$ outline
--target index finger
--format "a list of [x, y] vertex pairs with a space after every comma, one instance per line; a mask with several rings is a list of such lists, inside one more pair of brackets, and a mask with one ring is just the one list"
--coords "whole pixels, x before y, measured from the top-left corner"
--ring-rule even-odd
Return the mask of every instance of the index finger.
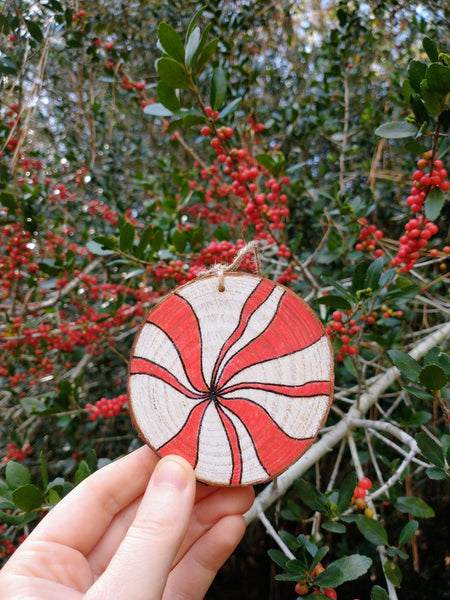
[[33, 539], [54, 542], [70, 547], [86, 555], [90, 552], [102, 536], [115, 516], [135, 499], [143, 494], [159, 458], [150, 448], [144, 446], [130, 454], [102, 468], [83, 481], [54, 507], [30, 535]]

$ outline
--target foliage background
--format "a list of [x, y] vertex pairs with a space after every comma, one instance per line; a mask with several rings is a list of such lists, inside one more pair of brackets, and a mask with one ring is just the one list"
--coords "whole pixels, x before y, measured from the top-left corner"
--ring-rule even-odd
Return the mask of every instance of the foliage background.
[[[1, 288], [0, 438], [2, 515], [0, 546], [4, 560], [41, 514], [94, 468], [140, 445], [126, 410], [126, 363], [134, 336], [145, 312], [168, 291], [216, 262], [229, 262], [246, 241], [260, 238], [263, 274], [290, 286], [311, 304], [326, 324], [335, 309], [348, 310], [361, 328], [352, 339], [357, 354], [342, 354], [340, 335], [335, 336], [337, 395], [324, 434], [332, 429], [380, 376], [401, 360], [387, 351], [408, 352], [448, 321], [449, 217], [448, 191], [435, 219], [439, 229], [413, 270], [400, 273], [390, 267], [411, 211], [405, 202], [417, 160], [433, 141], [424, 128], [419, 136], [389, 140], [374, 134], [384, 122], [404, 121], [414, 108], [403, 93], [410, 60], [428, 61], [421, 41], [428, 35], [443, 53], [450, 53], [449, 11], [435, 2], [238, 1], [204, 2], [205, 9], [198, 22], [202, 30], [210, 23], [209, 39], [219, 38], [217, 49], [197, 78], [196, 92], [181, 91], [183, 105], [194, 111], [223, 95], [218, 111], [241, 97], [240, 105], [217, 123], [233, 129], [229, 147], [244, 151], [232, 157], [247, 169], [256, 168], [259, 194], [281, 185], [265, 214], [248, 212], [242, 195], [231, 190], [233, 178], [201, 132], [205, 117], [191, 118], [192, 127], [170, 126], [143, 110], [157, 102], [158, 23], [167, 21], [183, 38], [199, 2], [63, 2], [6, 1], [0, 13], [0, 200]], [[409, 557], [391, 556], [397, 574], [396, 587], [386, 582], [375, 546], [351, 523], [343, 536], [320, 529], [320, 518], [330, 516], [303, 503], [295, 486], [265, 507], [274, 527], [295, 534], [310, 534], [319, 547], [326, 542], [334, 559], [355, 551], [371, 556], [374, 564], [362, 579], [344, 584], [339, 597], [368, 596], [374, 584], [387, 587], [390, 598], [449, 597], [448, 464], [444, 457], [448, 449], [448, 349], [444, 335], [439, 365], [447, 378], [439, 388], [409, 376], [406, 367], [372, 404], [364, 418], [380, 424], [379, 437], [365, 424], [352, 430], [351, 442], [342, 445], [337, 472], [333, 472], [334, 455], [320, 457], [303, 477], [324, 492], [340, 488], [346, 474], [361, 468], [379, 487], [396, 471], [404, 456], [383, 423], [397, 426], [408, 434], [407, 445], [419, 431], [432, 439], [441, 453], [434, 462], [427, 441], [414, 449], [398, 480], [373, 505], [393, 544], [408, 521], [418, 516], [394, 507], [397, 497], [420, 497], [435, 509], [435, 518], [420, 519], [420, 534], [403, 546]], [[212, 586], [208, 598], [295, 598], [294, 584], [273, 581], [279, 570], [267, 556], [267, 549], [275, 544], [257, 518], [250, 525], [245, 540]], [[362, 226], [357, 219], [365, 219], [384, 235], [370, 249], [356, 250]], [[382, 270], [369, 281], [374, 289], [365, 295], [361, 291], [376, 249], [382, 250]], [[368, 263], [353, 297], [345, 296], [363, 258]], [[30, 476], [17, 468], [15, 483], [5, 475], [9, 464], [24, 463]], [[443, 162], [447, 161], [448, 137], [435, 137]], [[431, 479], [424, 472], [433, 465], [445, 475]], [[430, 119], [428, 133], [434, 128], [446, 102]], [[448, 116], [442, 122], [441, 134], [449, 130]], [[217, 85], [218, 72], [223, 73], [225, 88]], [[314, 301], [328, 295], [342, 300]], [[242, 266], [254, 269], [251, 256]]]

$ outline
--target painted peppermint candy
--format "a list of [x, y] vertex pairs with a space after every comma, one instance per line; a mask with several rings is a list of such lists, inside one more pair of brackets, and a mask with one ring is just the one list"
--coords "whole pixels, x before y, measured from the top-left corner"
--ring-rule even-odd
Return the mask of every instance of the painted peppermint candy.
[[290, 290], [269, 280], [243, 273], [227, 273], [225, 277], [225, 291], [219, 291], [216, 276], [205, 277], [180, 287], [166, 297], [151, 311], [136, 338], [129, 367], [128, 392], [132, 418], [141, 436], [159, 455], [178, 454], [187, 459], [194, 468], [200, 481], [216, 485], [245, 485], [268, 481], [288, 468], [310, 447], [327, 416], [332, 399], [333, 383], [333, 357], [330, 343], [322, 325], [309, 307]]

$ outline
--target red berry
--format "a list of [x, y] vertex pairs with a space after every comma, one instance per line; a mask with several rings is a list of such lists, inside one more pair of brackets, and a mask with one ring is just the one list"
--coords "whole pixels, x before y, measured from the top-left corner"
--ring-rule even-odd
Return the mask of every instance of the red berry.
[[342, 319], [342, 312], [338, 310], [335, 310], [332, 315], [334, 320], [337, 321], [341, 321]]
[[372, 482], [370, 478], [366, 477], [364, 477], [360, 479], [358, 483], [359, 487], [365, 489], [365, 490], [369, 490], [372, 486]]
[[209, 127], [205, 125], [205, 126], [202, 127], [201, 131], [201, 135], [205, 137], [209, 137], [211, 133], [211, 131], [210, 127]]

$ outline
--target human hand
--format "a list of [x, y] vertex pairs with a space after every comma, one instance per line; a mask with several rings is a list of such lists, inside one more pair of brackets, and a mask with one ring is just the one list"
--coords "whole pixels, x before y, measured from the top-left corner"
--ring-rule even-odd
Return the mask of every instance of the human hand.
[[0, 572], [0, 600], [167, 600], [175, 598], [202, 599], [218, 570], [232, 552], [245, 531], [245, 523], [242, 514], [250, 507], [254, 497], [252, 488], [217, 488], [196, 484], [193, 470], [183, 458], [173, 456], [160, 459], [146, 446], [101, 469], [82, 482], [52, 509], [18, 549]]

